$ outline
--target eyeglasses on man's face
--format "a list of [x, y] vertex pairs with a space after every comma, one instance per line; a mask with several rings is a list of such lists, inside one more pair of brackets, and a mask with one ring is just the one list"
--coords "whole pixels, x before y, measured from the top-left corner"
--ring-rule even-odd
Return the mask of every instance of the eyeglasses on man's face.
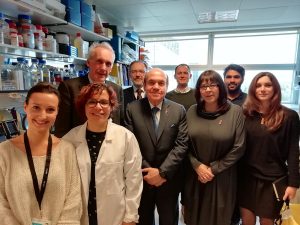
[[131, 70], [130, 72], [133, 74], [138, 74], [136, 73], [144, 74], [147, 72], [144, 70]]
[[204, 84], [200, 86], [200, 90], [203, 91], [209, 90], [207, 89], [209, 88], [211, 90], [213, 90], [218, 87], [218, 85], [214, 83], [210, 83], [212, 84]]
[[101, 107], [104, 108], [108, 108], [110, 106], [110, 102], [108, 100], [104, 100], [104, 99], [98, 101], [94, 99], [91, 99], [87, 101], [86, 105], [91, 108], [92, 108], [96, 107], [99, 103]]

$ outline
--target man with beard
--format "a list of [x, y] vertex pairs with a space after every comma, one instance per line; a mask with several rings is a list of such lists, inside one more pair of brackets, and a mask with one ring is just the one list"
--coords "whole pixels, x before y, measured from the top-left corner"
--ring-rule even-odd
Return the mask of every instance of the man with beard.
[[[241, 86], [244, 80], [245, 70], [242, 66], [235, 64], [229, 64], [224, 70], [224, 74], [223, 72], [224, 78], [224, 82], [227, 88], [227, 94], [228, 92], [227, 99], [229, 100], [234, 104], [241, 106], [242, 106], [245, 100], [246, 100], [247, 94], [243, 92], [242, 93]], [[237, 204], [236, 204], [234, 212], [232, 216], [232, 218], [231, 225], [238, 225], [240, 221], [240, 217], [239, 208]]]
[[231, 102], [240, 106], [242, 106], [247, 96], [247, 94], [243, 92], [242, 93], [241, 86], [244, 80], [245, 70], [242, 66], [235, 64], [229, 64], [224, 70], [224, 80], [225, 84], [227, 87], [228, 95], [227, 97]]

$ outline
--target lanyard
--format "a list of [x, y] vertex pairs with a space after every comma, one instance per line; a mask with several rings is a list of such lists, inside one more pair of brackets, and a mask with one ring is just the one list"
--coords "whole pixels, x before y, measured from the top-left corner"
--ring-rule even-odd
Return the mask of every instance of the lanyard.
[[50, 165], [51, 158], [52, 142], [51, 135], [49, 134], [46, 160], [44, 172], [41, 186], [41, 190], [39, 190], [38, 182], [36, 172], [34, 167], [33, 158], [31, 152], [31, 150], [27, 134], [27, 132], [25, 132], [24, 135], [24, 140], [26, 152], [27, 157], [32, 177], [33, 184], [37, 201], [38, 201], [39, 207], [41, 210], [41, 205], [45, 190], [47, 182]]

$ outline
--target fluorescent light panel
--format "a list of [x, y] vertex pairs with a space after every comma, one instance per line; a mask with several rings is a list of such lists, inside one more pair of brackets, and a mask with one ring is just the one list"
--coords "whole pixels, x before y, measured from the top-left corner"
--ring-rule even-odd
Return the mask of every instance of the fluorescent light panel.
[[200, 13], [198, 19], [198, 23], [210, 23], [229, 22], [233, 22], [237, 21], [239, 10], [232, 10], [228, 11], [215, 11]]

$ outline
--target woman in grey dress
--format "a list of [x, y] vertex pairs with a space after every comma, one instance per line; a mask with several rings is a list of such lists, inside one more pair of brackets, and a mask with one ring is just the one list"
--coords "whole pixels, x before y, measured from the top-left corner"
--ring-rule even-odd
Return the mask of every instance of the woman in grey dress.
[[190, 146], [189, 161], [187, 170], [184, 195], [185, 215], [185, 222], [189, 225], [230, 225], [236, 199], [236, 188], [237, 184], [236, 177], [236, 164], [244, 152], [244, 141], [245, 137], [244, 126], [244, 118], [241, 107], [228, 102], [226, 88], [220, 75], [216, 72], [212, 70], [207, 70], [202, 73], [197, 82], [195, 95], [197, 104], [190, 107], [187, 113], [188, 132], [190, 139]]

